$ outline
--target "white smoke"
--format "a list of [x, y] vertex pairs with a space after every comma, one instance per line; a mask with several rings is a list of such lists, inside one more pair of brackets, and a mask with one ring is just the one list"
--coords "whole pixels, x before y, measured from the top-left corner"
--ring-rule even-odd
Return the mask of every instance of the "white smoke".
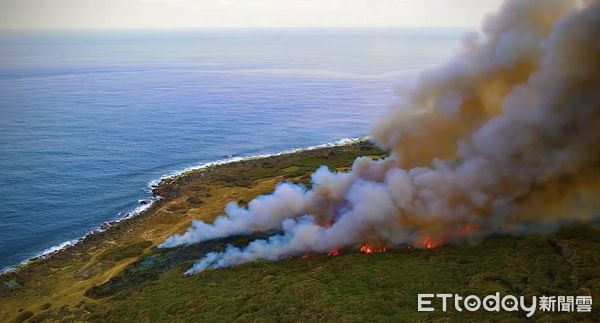
[[[289, 183], [280, 184], [272, 195], [262, 196], [250, 202], [247, 209], [232, 204], [211, 224], [197, 220], [185, 234], [170, 237], [160, 247], [171, 247], [234, 235], [273, 229], [283, 230], [281, 234], [252, 242], [243, 248], [229, 247], [222, 252], [208, 254], [191, 268], [188, 273], [231, 266], [260, 259], [276, 260], [288, 256], [309, 253], [324, 253], [334, 248], [371, 244], [393, 246], [408, 243], [418, 246], [455, 240], [471, 232], [482, 234], [509, 230], [527, 221], [556, 221], [573, 214], [550, 212], [546, 218], [533, 218], [531, 210], [536, 196], [545, 196], [555, 185], [564, 185], [564, 196], [590, 188], [597, 197], [600, 138], [597, 128], [600, 124], [600, 1], [532, 0], [507, 0], [496, 15], [489, 18], [483, 26], [483, 37], [473, 34], [466, 37], [460, 55], [448, 64], [423, 73], [413, 87], [399, 92], [399, 102], [385, 118], [373, 125], [371, 133], [377, 144], [393, 150], [392, 156], [378, 162], [365, 157], [356, 159], [350, 173], [334, 173], [323, 167], [312, 175], [313, 189], [309, 191]], [[589, 208], [582, 207], [587, 211], [573, 211], [580, 219], [590, 218]], [[564, 200], [552, 199], [547, 204], [560, 203]], [[569, 185], [560, 182], [569, 177]], [[544, 205], [535, 211], [544, 213]]]

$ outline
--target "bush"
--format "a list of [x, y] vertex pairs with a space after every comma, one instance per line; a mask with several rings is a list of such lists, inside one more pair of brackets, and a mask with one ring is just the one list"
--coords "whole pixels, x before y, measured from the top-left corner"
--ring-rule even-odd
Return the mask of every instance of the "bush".
[[138, 256], [142, 254], [144, 250], [152, 245], [152, 241], [147, 240], [127, 245], [122, 247], [112, 248], [103, 253], [98, 259], [104, 260], [113, 261], [118, 261], [126, 258]]
[[25, 312], [21, 312], [15, 319], [15, 322], [22, 322], [28, 319], [33, 316], [33, 312], [29, 311], [23, 311]]
[[186, 201], [189, 205], [194, 206], [199, 206], [203, 204], [203, 201], [199, 198], [195, 196], [192, 196], [188, 198], [187, 197]]

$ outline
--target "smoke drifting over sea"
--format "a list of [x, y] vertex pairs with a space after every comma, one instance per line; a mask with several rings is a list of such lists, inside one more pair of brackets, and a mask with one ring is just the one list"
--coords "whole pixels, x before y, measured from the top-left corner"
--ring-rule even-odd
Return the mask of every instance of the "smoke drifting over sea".
[[309, 253], [328, 253], [331, 249], [367, 245], [379, 248], [410, 244], [421, 248], [470, 237], [500, 232], [532, 232], [566, 221], [589, 220], [600, 210], [598, 196], [600, 186], [600, 1], [532, 0], [509, 0], [484, 23], [482, 35], [475, 34], [465, 37], [460, 54], [451, 62], [422, 74], [411, 88], [400, 90], [398, 102], [383, 119], [372, 126], [371, 136], [381, 147], [393, 149], [390, 157], [377, 161], [364, 157], [358, 158], [349, 172], [335, 173], [322, 166], [312, 176], [313, 187], [310, 191], [289, 183], [279, 184], [273, 194], [256, 198], [245, 209], [233, 204], [227, 206], [226, 213], [211, 224], [196, 220], [186, 233], [168, 238], [160, 247], [172, 247], [233, 235], [275, 229], [283, 232], [267, 239], [254, 241], [243, 248], [229, 247], [224, 252], [210, 253], [196, 263], [187, 273], [236, 265], [260, 259], [278, 260], [284, 257]]

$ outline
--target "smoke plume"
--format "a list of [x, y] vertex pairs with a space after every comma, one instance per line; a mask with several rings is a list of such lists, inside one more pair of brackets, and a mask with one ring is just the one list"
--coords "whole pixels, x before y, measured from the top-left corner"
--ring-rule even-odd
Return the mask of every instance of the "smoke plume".
[[283, 232], [264, 240], [255, 240], [243, 248], [229, 247], [222, 252], [208, 254], [191, 268], [188, 273], [231, 266], [261, 259], [277, 260], [284, 257], [309, 253], [328, 253], [331, 249], [357, 246], [391, 247], [408, 244], [418, 247], [429, 247], [470, 236], [480, 236], [500, 232], [529, 232], [568, 220], [590, 220], [600, 209], [597, 197], [600, 190], [600, 68], [600, 1], [536, 0], [507, 0], [496, 15], [488, 17], [480, 34], [467, 35], [456, 58], [443, 66], [424, 72], [409, 88], [400, 90], [398, 101], [384, 118], [372, 126], [371, 136], [382, 148], [392, 148], [391, 156], [381, 160], [358, 157], [349, 172], [335, 173], [322, 166], [312, 176], [313, 189], [309, 190], [289, 183], [279, 184], [273, 194], [256, 198], [245, 209], [233, 204], [227, 205], [226, 214], [209, 223], [196, 220], [186, 233], [168, 238], [160, 247], [171, 247], [239, 234], [275, 229]]

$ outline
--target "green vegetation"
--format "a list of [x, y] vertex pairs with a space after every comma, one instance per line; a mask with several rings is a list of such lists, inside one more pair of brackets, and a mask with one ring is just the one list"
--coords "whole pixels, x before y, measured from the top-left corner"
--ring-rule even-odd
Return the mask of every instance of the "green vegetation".
[[55, 322], [91, 321], [103, 322], [272, 321], [353, 321], [416, 322], [438, 321], [461, 322], [497, 321], [575, 321], [600, 322], [599, 313], [537, 313], [533, 319], [525, 319], [523, 313], [451, 312], [419, 313], [417, 309], [417, 293], [450, 293], [484, 295], [497, 292], [518, 295], [593, 295], [593, 299], [600, 299], [600, 276], [597, 269], [600, 264], [600, 229], [596, 226], [575, 226], [548, 236], [536, 235], [522, 237], [494, 236], [475, 244], [446, 245], [432, 250], [397, 248], [388, 252], [365, 255], [353, 248], [344, 250], [337, 256], [313, 255], [307, 258], [284, 259], [276, 262], [261, 261], [227, 269], [213, 270], [190, 276], [182, 274], [208, 252], [222, 250], [228, 243], [241, 246], [254, 239], [264, 238], [275, 232], [227, 238], [171, 249], [157, 249], [156, 245], [174, 233], [186, 231], [192, 219], [199, 218], [209, 221], [221, 213], [226, 203], [236, 201], [243, 206], [254, 197], [272, 191], [277, 181], [286, 180], [309, 185], [310, 174], [322, 164], [337, 170], [347, 169], [358, 156], [382, 157], [389, 154], [364, 141], [357, 144], [217, 166], [201, 171], [189, 172], [161, 184], [157, 190], [163, 198], [142, 215], [119, 224], [47, 259], [36, 262], [15, 273], [0, 277], [0, 321]]
[[151, 253], [143, 257], [129, 267], [119, 275], [107, 282], [101, 285], [93, 287], [84, 293], [87, 297], [94, 298], [101, 298], [114, 295], [116, 293], [139, 285], [145, 282], [159, 279], [162, 274], [166, 271], [179, 266], [180, 267], [190, 266], [198, 259], [208, 252], [223, 250], [228, 243], [237, 246], [244, 246], [252, 240], [260, 238], [266, 238], [271, 234], [267, 233], [263, 233], [252, 236], [241, 236], [211, 241], [202, 244], [169, 249], [156, 249]]
[[116, 247], [108, 250], [104, 253], [99, 256], [100, 260], [114, 261], [118, 261], [127, 258], [139, 256], [143, 253], [146, 248], [152, 246], [152, 241], [142, 241], [135, 243], [131, 244], [120, 247]]
[[30, 311], [26, 311], [22, 312], [16, 317], [15, 322], [23, 322], [33, 316], [33, 313]]
[[199, 206], [203, 204], [203, 201], [199, 198], [196, 196], [192, 196], [188, 198], [187, 197], [186, 201], [190, 206], [194, 206], [195, 207]]
[[286, 179], [293, 182], [300, 183], [306, 186], [310, 186], [310, 175], [320, 166], [325, 165], [331, 169], [349, 168], [357, 157], [364, 156], [370, 156], [376, 159], [390, 155], [388, 151], [384, 151], [368, 142], [364, 141], [358, 143], [353, 146], [344, 146], [340, 147], [335, 150], [324, 151], [306, 152], [310, 156], [302, 155], [291, 155], [276, 159], [281, 156], [272, 157], [276, 160], [269, 159], [253, 161], [257, 167], [248, 167], [242, 172], [235, 172], [221, 175], [219, 179], [227, 186], [247, 187], [257, 180], [282, 176]]
[[[543, 236], [513, 237], [498, 236], [487, 239], [476, 245], [449, 245], [432, 250], [396, 249], [383, 253], [366, 255], [349, 249], [336, 256], [315, 255], [306, 259], [296, 258], [272, 262], [264, 261], [227, 269], [213, 270], [190, 276], [183, 275], [193, 262], [207, 252], [224, 247], [226, 243], [245, 244], [249, 239], [263, 236], [233, 238], [173, 249], [153, 251], [131, 266], [122, 275], [99, 287], [92, 288], [86, 295], [93, 298], [108, 297], [102, 305], [88, 305], [89, 314], [78, 309], [67, 314], [79, 319], [92, 319], [102, 321], [231, 321], [282, 321], [319, 320], [412, 322], [444, 319], [457, 322], [488, 320], [525, 321], [524, 313], [446, 312], [420, 313], [416, 311], [417, 294], [450, 292], [465, 295], [474, 294], [482, 296], [495, 293], [529, 296], [534, 295], [576, 295], [600, 291], [600, 280], [597, 273], [600, 244], [598, 228], [574, 227], [560, 232], [550, 237]], [[537, 312], [535, 318], [549, 321], [578, 320], [598, 321], [598, 314]]]

